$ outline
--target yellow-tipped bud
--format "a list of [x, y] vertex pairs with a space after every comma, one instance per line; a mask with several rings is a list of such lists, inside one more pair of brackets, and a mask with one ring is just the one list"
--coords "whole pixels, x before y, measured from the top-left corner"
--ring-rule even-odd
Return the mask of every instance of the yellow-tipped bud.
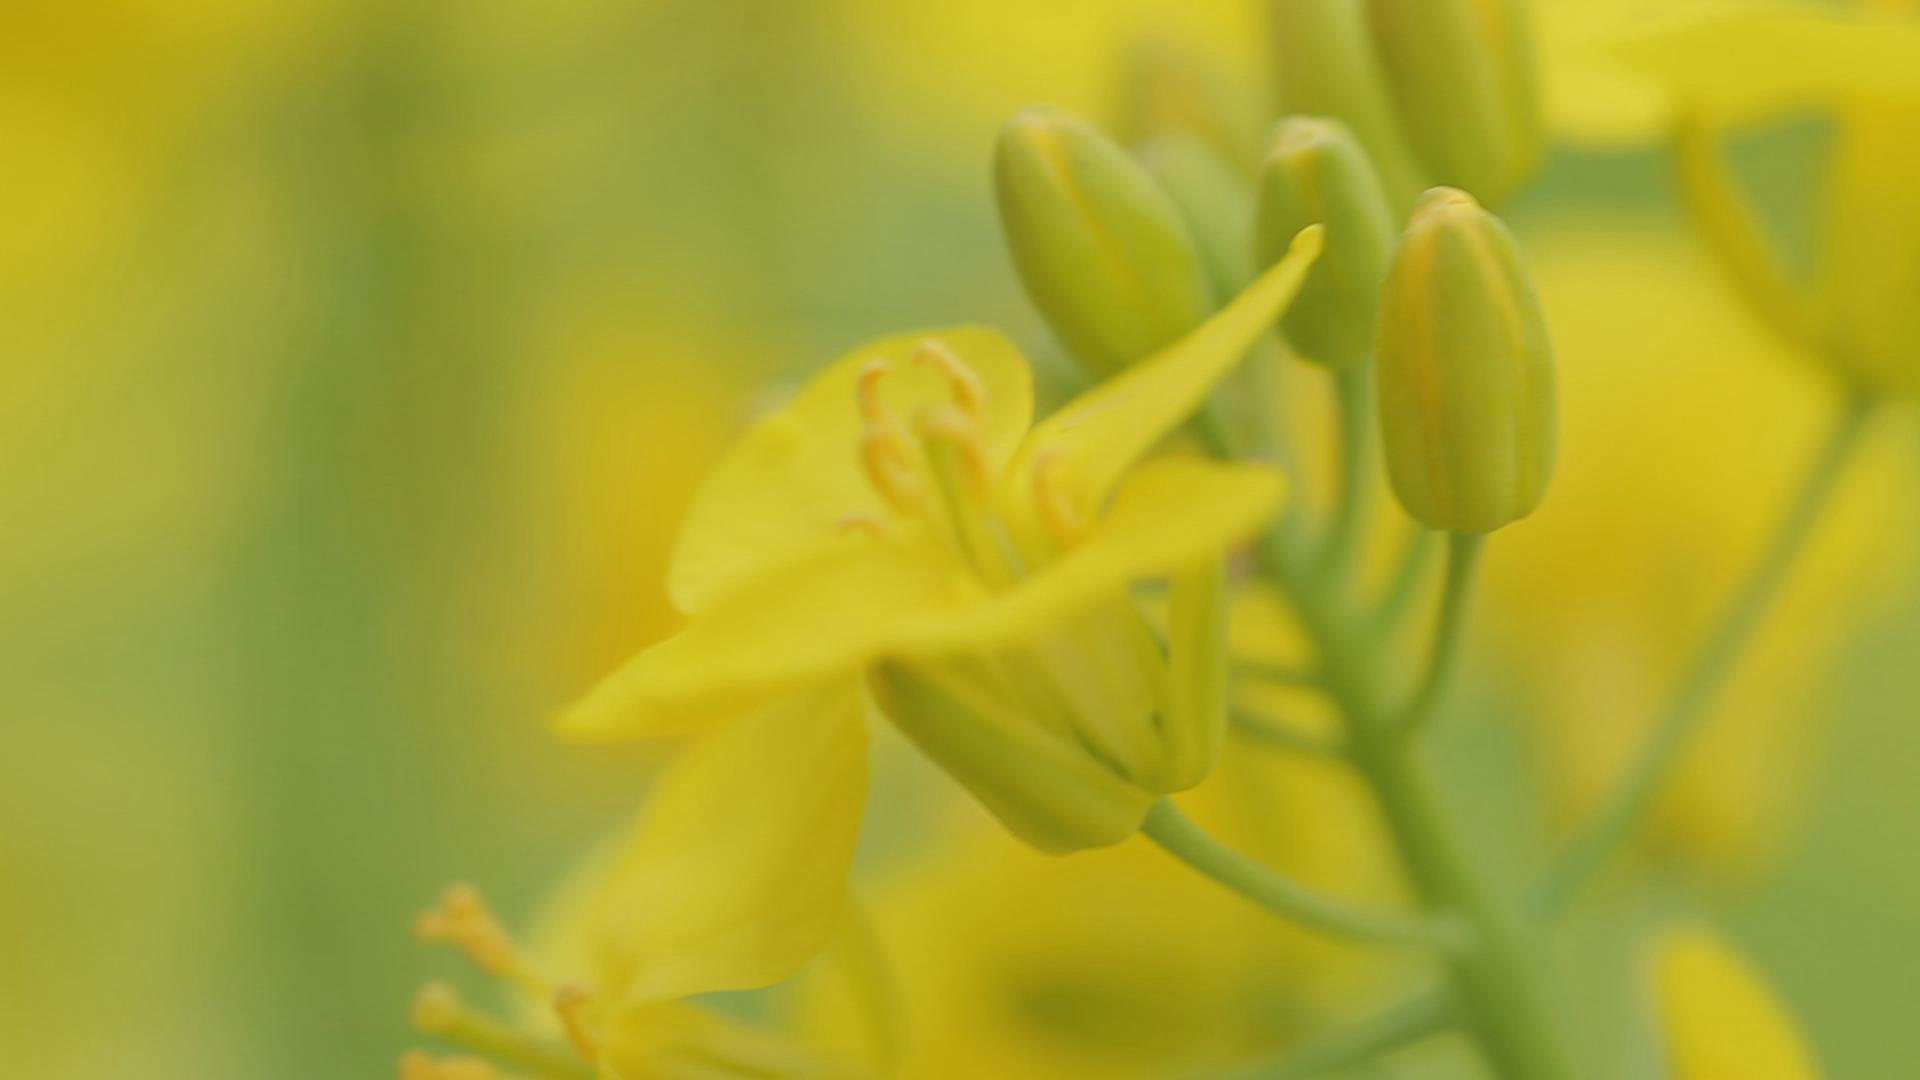
[[1555, 440], [1554, 376], [1545, 321], [1516, 244], [1506, 227], [1463, 192], [1442, 188], [1427, 193], [1417, 207], [1391, 265], [1381, 303], [1377, 350], [1380, 414], [1389, 475], [1398, 498], [1413, 517], [1434, 528], [1467, 533], [1487, 533], [1529, 514], [1541, 500], [1552, 468]]
[[1325, 248], [1281, 325], [1290, 342], [1302, 356], [1336, 368], [1365, 362], [1371, 354], [1380, 292], [1395, 242], [1395, 220], [1381, 181], [1365, 151], [1344, 124], [1334, 120], [1293, 116], [1280, 124], [1261, 174], [1255, 226], [1255, 257], [1260, 266], [1272, 265], [1285, 255], [1294, 235], [1316, 222], [1326, 225]]
[[1541, 158], [1545, 140], [1530, 22], [1523, 0], [1368, 0], [1373, 37], [1396, 102], [1402, 129], [1432, 181], [1465, 189], [1489, 204], [1500, 203], [1532, 176]]
[[1211, 314], [1212, 302], [1205, 267], [1175, 205], [1138, 163], [1116, 144], [1073, 115], [1055, 108], [1034, 106], [1015, 116], [1000, 132], [994, 162], [996, 194], [1007, 243], [1027, 293], [1060, 340], [1089, 371], [1102, 376], [1118, 372], [1184, 335]]
[[985, 805], [1014, 835], [1047, 852], [1065, 852], [1117, 843], [1138, 830], [1152, 796], [1125, 779], [1070, 732], [1044, 725], [1013, 694], [959, 665], [923, 665], [887, 661], [871, 671], [868, 682], [878, 707], [918, 746]]
[[1394, 207], [1402, 213], [1429, 183], [1407, 140], [1390, 85], [1374, 46], [1366, 0], [1271, 0], [1281, 113], [1335, 117], [1345, 123], [1365, 148], [1382, 177]]
[[1239, 294], [1252, 280], [1252, 259], [1249, 244], [1251, 194], [1245, 179], [1210, 146], [1191, 136], [1174, 136], [1159, 138], [1139, 147], [1136, 155], [1178, 209], [1204, 261], [1215, 299], [1224, 303]]

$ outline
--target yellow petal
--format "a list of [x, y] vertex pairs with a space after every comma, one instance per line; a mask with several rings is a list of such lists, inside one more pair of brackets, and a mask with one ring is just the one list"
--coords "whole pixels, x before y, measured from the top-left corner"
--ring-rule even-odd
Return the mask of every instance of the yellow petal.
[[558, 730], [567, 737], [590, 740], [660, 736], [711, 726], [782, 695], [827, 681], [853, 678], [881, 646], [893, 638], [904, 617], [922, 608], [939, 608], [974, 598], [980, 592], [946, 552], [910, 535], [888, 539], [852, 538], [764, 576], [699, 618], [679, 634], [645, 650], [613, 673], [555, 722]]
[[596, 991], [627, 1006], [714, 991], [767, 986], [792, 974], [822, 946], [837, 923], [866, 793], [866, 755], [857, 684], [844, 683], [810, 694], [798, 695], [711, 733], [684, 752], [658, 780], [587, 913]]
[[1830, 107], [1860, 97], [1920, 99], [1920, 24], [1910, 20], [1806, 11], [1760, 10], [1720, 13], [1677, 21], [1659, 29], [1623, 39], [1614, 48], [1624, 66], [1662, 86], [1679, 106], [1729, 124], [1767, 120], [1797, 110]]
[[1813, 1080], [1822, 1074], [1796, 1021], [1753, 964], [1718, 935], [1701, 927], [1668, 930], [1653, 946], [1650, 972], [1664, 1034], [1671, 1080]]
[[1031, 517], [1036, 469], [1046, 469], [1046, 480], [1082, 520], [1092, 520], [1119, 478], [1163, 438], [1194, 414], [1217, 384], [1235, 369], [1248, 351], [1272, 329], [1297, 293], [1321, 246], [1321, 227], [1315, 225], [1299, 234], [1289, 254], [1261, 276], [1225, 308], [1186, 337], [1122, 373], [1108, 379], [1038, 425], [1021, 446], [1010, 474], [1008, 500]]
[[912, 358], [923, 343], [937, 340], [975, 372], [985, 390], [984, 443], [992, 469], [1003, 467], [1032, 420], [1030, 366], [1015, 346], [993, 330], [974, 326], [916, 332], [870, 343], [840, 358], [808, 382], [788, 404], [756, 422], [715, 468], [697, 496], [675, 550], [668, 577], [669, 596], [683, 612], [703, 612], [760, 575], [833, 545], [849, 515], [886, 519], [890, 512], [870, 486], [857, 455], [863, 428], [855, 393], [860, 370], [877, 358], [894, 369], [880, 384], [880, 397], [894, 414], [907, 421], [923, 407], [952, 400], [951, 388], [940, 369]]
[[1142, 466], [1127, 477], [1106, 513], [1072, 549], [1014, 587], [963, 608], [915, 614], [897, 633], [891, 651], [904, 654], [985, 651], [1019, 642], [1126, 588], [1129, 583], [1185, 570], [1248, 539], [1277, 511], [1285, 483], [1276, 471], [1260, 465], [1224, 465], [1189, 459], [1169, 459]]

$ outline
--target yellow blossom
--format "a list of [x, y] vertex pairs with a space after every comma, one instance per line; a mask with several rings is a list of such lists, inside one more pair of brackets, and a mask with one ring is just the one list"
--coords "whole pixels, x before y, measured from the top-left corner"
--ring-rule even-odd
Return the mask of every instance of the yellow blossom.
[[[771, 737], [796, 740], [808, 726], [857, 727], [856, 689], [869, 684], [892, 720], [1026, 839], [1052, 851], [1116, 842], [1132, 832], [1154, 795], [1192, 785], [1206, 772], [1208, 740], [1156, 718], [1185, 716], [1158, 650], [1125, 592], [1134, 580], [1171, 577], [1176, 590], [1208, 587], [1205, 569], [1272, 515], [1281, 489], [1277, 475], [1263, 467], [1172, 459], [1133, 467], [1192, 411], [1282, 313], [1318, 249], [1318, 232], [1306, 233], [1297, 251], [1201, 328], [1030, 428], [1030, 373], [1016, 349], [992, 331], [964, 328], [890, 338], [843, 357], [750, 431], [719, 465], [695, 504], [669, 576], [670, 593], [695, 618], [684, 632], [638, 655], [560, 720], [564, 732], [599, 740], [717, 728], [817, 693], [841, 704], [804, 709]], [[739, 782], [727, 779], [711, 793], [716, 802], [735, 798]]]
[[[519, 1021], [496, 1020], [467, 1007], [446, 987], [430, 984], [415, 1003], [414, 1026], [513, 1068], [549, 1076], [634, 1080], [687, 1076], [850, 1076], [858, 1073], [774, 1032], [752, 1028], [685, 1002], [697, 994], [768, 986], [785, 978], [813, 955], [836, 927], [865, 784], [864, 744], [859, 728], [805, 723], [805, 717], [839, 707], [817, 695], [802, 695], [703, 737], [675, 759], [656, 783], [626, 839], [560, 890], [540, 948], [523, 948], [468, 886], [456, 886], [415, 924], [422, 940], [451, 943], [531, 1006]], [[411, 1067], [444, 1080], [482, 1076], [462, 1061], [434, 1063], [416, 1057]], [[727, 801], [710, 797], [723, 785], [734, 793]]]
[[[1907, 0], [1880, 0], [1848, 14], [1786, 9], [1724, 15], [1689, 21], [1631, 39], [1620, 48], [1627, 63], [1666, 89], [1677, 115], [1676, 150], [1682, 189], [1702, 231], [1760, 317], [1790, 341], [1869, 389], [1906, 395], [1920, 394], [1920, 317], [1910, 299], [1920, 287], [1920, 211], [1911, 195], [1920, 160], [1913, 148], [1920, 133], [1920, 20]], [[1721, 145], [1739, 131], [1810, 115], [1830, 121], [1834, 135], [1824, 160], [1824, 189], [1812, 212], [1816, 225], [1812, 265], [1803, 271], [1781, 256], [1772, 229], [1754, 210]]]

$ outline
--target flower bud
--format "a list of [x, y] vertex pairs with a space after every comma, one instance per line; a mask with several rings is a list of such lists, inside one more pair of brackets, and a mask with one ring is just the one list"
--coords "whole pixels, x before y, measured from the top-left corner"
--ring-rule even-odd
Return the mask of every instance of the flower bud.
[[946, 772], [972, 792], [1012, 833], [1041, 850], [1058, 853], [1117, 843], [1137, 831], [1153, 796], [1125, 779], [1073, 737], [1042, 722], [1020, 698], [975, 666], [956, 662], [931, 664], [890, 661], [877, 665], [869, 674], [868, 685], [880, 710]]
[[1466, 533], [1487, 533], [1530, 513], [1542, 498], [1554, 456], [1555, 426], [1552, 360], [1544, 319], [1515, 242], [1504, 225], [1463, 192], [1442, 188], [1428, 192], [1419, 203], [1391, 265], [1382, 298], [1376, 349], [1381, 422], [1390, 479], [1400, 501], [1414, 518], [1434, 528]]
[[1261, 174], [1255, 226], [1255, 255], [1259, 266], [1269, 265], [1284, 256], [1293, 237], [1310, 224], [1326, 225], [1325, 246], [1297, 301], [1287, 313], [1281, 327], [1295, 350], [1305, 357], [1333, 367], [1364, 363], [1370, 358], [1380, 293], [1395, 240], [1395, 220], [1378, 176], [1362, 148], [1343, 124], [1330, 120], [1295, 116], [1282, 122]]
[[1175, 135], [1158, 138], [1137, 148], [1137, 157], [1177, 207], [1203, 259], [1215, 299], [1222, 304], [1239, 294], [1251, 281], [1252, 263], [1248, 240], [1251, 229], [1251, 196], [1246, 181], [1208, 144], [1192, 136]]
[[1489, 204], [1498, 204], [1523, 184], [1537, 168], [1545, 140], [1529, 20], [1523, 0], [1368, 0], [1373, 37], [1396, 102], [1402, 129], [1433, 182], [1463, 188]]
[[1256, 164], [1262, 120], [1236, 85], [1207, 57], [1156, 36], [1142, 40], [1129, 54], [1122, 86], [1122, 113], [1117, 132], [1126, 145], [1137, 147], [1167, 138], [1189, 138], [1201, 141], [1237, 173], [1250, 173]]
[[1429, 183], [1410, 146], [1369, 27], [1366, 0], [1272, 0], [1280, 113], [1334, 117], [1345, 123], [1372, 158], [1394, 207], [1403, 213]]
[[1001, 130], [994, 162], [997, 200], [1008, 245], [1026, 291], [1059, 338], [1084, 366], [1099, 376], [1114, 374], [1180, 337], [1204, 320], [1213, 307], [1202, 260], [1173, 202], [1125, 151], [1076, 117], [1056, 108], [1036, 107], [1022, 111]]

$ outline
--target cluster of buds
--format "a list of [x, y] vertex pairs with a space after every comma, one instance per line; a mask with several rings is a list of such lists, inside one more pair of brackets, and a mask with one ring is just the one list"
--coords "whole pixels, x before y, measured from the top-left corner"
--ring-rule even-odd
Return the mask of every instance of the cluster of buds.
[[1375, 160], [1395, 205], [1404, 209], [1426, 188], [1439, 184], [1465, 189], [1487, 204], [1499, 204], [1525, 183], [1538, 166], [1545, 143], [1527, 6], [1518, 0], [1272, 0], [1282, 113], [1331, 116], [1346, 123]]

